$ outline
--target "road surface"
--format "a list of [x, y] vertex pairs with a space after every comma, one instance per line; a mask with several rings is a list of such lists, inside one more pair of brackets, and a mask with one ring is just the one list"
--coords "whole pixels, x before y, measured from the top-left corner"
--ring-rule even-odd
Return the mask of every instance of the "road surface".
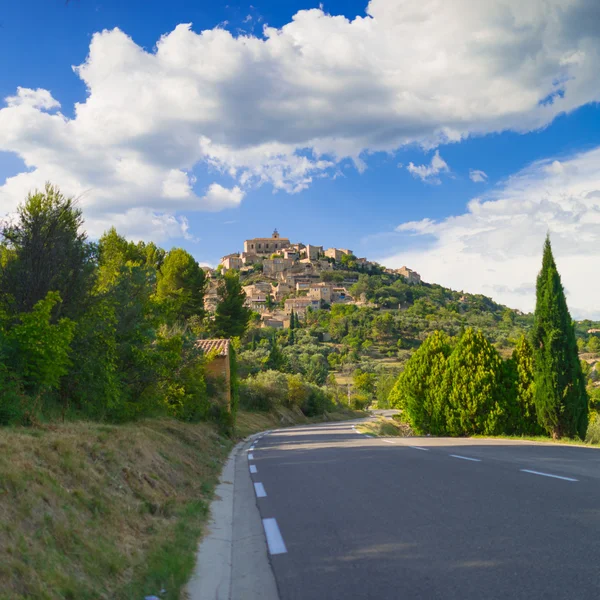
[[254, 443], [245, 456], [270, 551], [271, 564], [281, 600], [416, 599], [490, 600], [495, 599], [572, 599], [600, 597], [600, 450], [512, 441], [435, 438], [370, 438], [356, 432], [352, 423], [345, 422], [272, 431]]

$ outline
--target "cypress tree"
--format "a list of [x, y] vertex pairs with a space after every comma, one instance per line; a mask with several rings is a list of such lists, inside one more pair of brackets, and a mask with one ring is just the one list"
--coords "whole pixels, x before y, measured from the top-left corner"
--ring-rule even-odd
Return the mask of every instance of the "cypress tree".
[[523, 334], [518, 341], [511, 358], [505, 362], [512, 385], [509, 393], [512, 393], [511, 414], [505, 433], [526, 434], [538, 434], [543, 433], [538, 423], [535, 408], [535, 398], [533, 349], [528, 339]]
[[293, 308], [291, 311], [290, 319], [290, 323], [289, 328], [292, 332], [295, 328], [295, 324], [296, 326], [295, 319], [295, 314]]
[[537, 279], [536, 302], [532, 340], [534, 360], [535, 404], [539, 424], [555, 439], [565, 436], [585, 438], [588, 416], [588, 399], [583, 375], [578, 356], [574, 327], [569, 313], [561, 280], [553, 256], [549, 236], [545, 240], [542, 267]]
[[481, 332], [468, 328], [461, 337], [448, 360], [443, 383], [443, 396], [447, 399], [446, 412], [446, 421], [447, 433], [453, 435], [489, 434], [493, 435], [503, 433], [509, 400], [506, 396], [503, 384], [504, 369], [501, 357], [494, 347]]
[[271, 346], [269, 354], [264, 363], [266, 369], [277, 370], [281, 370], [285, 365], [285, 357], [280, 350], [277, 341], [275, 333], [271, 340]]
[[451, 340], [444, 332], [434, 331], [413, 354], [407, 363], [405, 369], [399, 376], [389, 396], [389, 402], [391, 406], [402, 409], [413, 429], [420, 434], [432, 433], [437, 435], [445, 433], [445, 397], [441, 388], [443, 378], [446, 368], [448, 358], [452, 351]]

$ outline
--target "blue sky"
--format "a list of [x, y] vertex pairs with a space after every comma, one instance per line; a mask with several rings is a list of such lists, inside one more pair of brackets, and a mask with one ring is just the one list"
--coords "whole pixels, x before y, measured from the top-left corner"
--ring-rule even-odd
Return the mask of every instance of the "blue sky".
[[587, 272], [600, 253], [600, 176], [596, 168], [600, 138], [600, 9], [594, 0], [491, 1], [474, 9], [469, 0], [426, 0], [319, 3], [265, 0], [216, 6], [197, 1], [113, 0], [34, 0], [4, 4], [0, 10], [0, 97], [7, 100], [0, 107], [0, 210], [9, 214], [29, 190], [49, 179], [67, 193], [79, 196], [93, 237], [113, 224], [130, 238], [157, 239], [164, 247], [184, 246], [201, 262], [216, 265], [222, 255], [241, 249], [244, 238], [269, 235], [274, 227], [291, 240], [354, 249], [355, 253], [396, 267], [405, 264], [421, 272], [425, 280], [488, 295], [517, 308], [530, 309], [544, 234], [550, 230], [574, 314], [598, 316]]

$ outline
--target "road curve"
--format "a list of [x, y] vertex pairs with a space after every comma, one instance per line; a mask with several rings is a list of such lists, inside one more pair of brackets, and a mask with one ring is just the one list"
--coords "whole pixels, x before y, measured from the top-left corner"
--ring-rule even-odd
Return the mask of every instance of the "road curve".
[[437, 438], [370, 438], [357, 433], [350, 422], [277, 430], [261, 437], [245, 456], [270, 550], [270, 559], [281, 600], [414, 599], [490, 600], [495, 599], [567, 599], [600, 597], [600, 450], [509, 441]]

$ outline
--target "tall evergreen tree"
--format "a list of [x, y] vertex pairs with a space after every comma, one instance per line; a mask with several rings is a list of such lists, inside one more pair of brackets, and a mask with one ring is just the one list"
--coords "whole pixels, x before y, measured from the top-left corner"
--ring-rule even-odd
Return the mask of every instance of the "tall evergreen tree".
[[452, 350], [451, 339], [443, 332], [435, 330], [412, 355], [389, 395], [389, 402], [391, 406], [403, 409], [413, 429], [418, 433], [424, 434], [428, 433], [441, 434], [446, 433], [445, 416], [445, 396], [442, 392], [442, 382], [448, 359]]
[[290, 319], [290, 324], [289, 328], [290, 330], [294, 330], [295, 328], [295, 314], [293, 309], [291, 310]]
[[523, 334], [519, 339], [510, 359], [505, 361], [505, 378], [504, 382], [505, 392], [511, 400], [506, 422], [505, 433], [524, 434], [534, 435], [544, 433], [538, 423], [535, 409], [534, 388], [534, 374], [533, 349], [528, 339]]
[[216, 335], [227, 338], [236, 337], [241, 337], [245, 332], [252, 314], [252, 311], [244, 305], [246, 299], [246, 295], [241, 285], [238, 274], [232, 270], [228, 270], [224, 275], [219, 285], [217, 293], [219, 300], [215, 311], [214, 328]]
[[275, 333], [271, 340], [271, 346], [269, 354], [265, 361], [265, 368], [273, 370], [281, 370], [285, 365], [285, 358], [279, 347], [277, 341]]
[[504, 394], [503, 379], [504, 372], [502, 360], [498, 352], [480, 331], [475, 331], [471, 328], [467, 328], [449, 357], [444, 375], [442, 395], [447, 400], [446, 413], [447, 433], [452, 435], [489, 434], [495, 435], [503, 433], [507, 416], [510, 399]]
[[554, 438], [578, 436], [583, 439], [586, 433], [588, 416], [588, 399], [581, 367], [578, 356], [574, 327], [569, 313], [561, 280], [553, 256], [549, 236], [545, 240], [542, 267], [537, 279], [536, 302], [532, 340], [534, 360], [535, 402], [538, 420], [541, 426]]

